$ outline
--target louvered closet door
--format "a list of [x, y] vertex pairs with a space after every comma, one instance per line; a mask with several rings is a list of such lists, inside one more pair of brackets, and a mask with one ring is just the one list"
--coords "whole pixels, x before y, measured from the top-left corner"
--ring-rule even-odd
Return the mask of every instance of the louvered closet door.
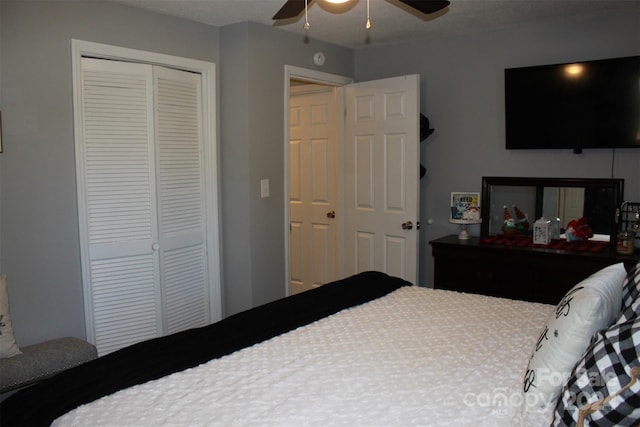
[[156, 97], [157, 180], [159, 210], [161, 274], [167, 334], [209, 323], [209, 289], [207, 268], [205, 214], [203, 191], [204, 183], [202, 149], [202, 130], [200, 110], [201, 100], [200, 76], [193, 73], [159, 67], [154, 67], [154, 81]]
[[101, 355], [143, 340], [210, 323], [211, 319], [207, 261], [202, 124], [201, 75], [150, 65], [84, 58], [82, 64], [82, 143], [78, 147], [81, 158], [78, 174], [80, 221], [85, 232], [81, 238], [88, 248], [88, 262], [83, 261], [83, 279], [85, 283], [88, 339], [95, 343]]
[[80, 218], [84, 225], [89, 260], [84, 262], [85, 298], [85, 309], [93, 312], [87, 314], [89, 340], [95, 343], [100, 354], [105, 354], [133, 343], [158, 336], [162, 333], [161, 303], [159, 289], [159, 264], [155, 186], [152, 66], [84, 58], [82, 64], [82, 144], [78, 147], [84, 168], [78, 168], [79, 203], [82, 204]]

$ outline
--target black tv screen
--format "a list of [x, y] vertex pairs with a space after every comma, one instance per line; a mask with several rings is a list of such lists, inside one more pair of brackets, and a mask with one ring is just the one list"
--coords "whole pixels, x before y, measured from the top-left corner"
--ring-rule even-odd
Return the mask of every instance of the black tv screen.
[[577, 152], [589, 148], [617, 148], [640, 147], [640, 56], [560, 64], [505, 69], [505, 103], [506, 149], [573, 149]]

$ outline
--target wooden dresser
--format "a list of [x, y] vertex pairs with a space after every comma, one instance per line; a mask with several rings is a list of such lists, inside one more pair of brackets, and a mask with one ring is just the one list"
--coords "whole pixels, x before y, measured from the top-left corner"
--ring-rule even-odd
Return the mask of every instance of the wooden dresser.
[[468, 240], [459, 240], [456, 235], [450, 235], [430, 242], [435, 263], [434, 288], [445, 289], [553, 304], [557, 304], [567, 291], [580, 281], [604, 267], [623, 261], [628, 269], [640, 259], [638, 252], [633, 255], [619, 255], [614, 248], [607, 247], [598, 253], [569, 251], [565, 250], [528, 247], [520, 247], [482, 243], [478, 237], [473, 237]]

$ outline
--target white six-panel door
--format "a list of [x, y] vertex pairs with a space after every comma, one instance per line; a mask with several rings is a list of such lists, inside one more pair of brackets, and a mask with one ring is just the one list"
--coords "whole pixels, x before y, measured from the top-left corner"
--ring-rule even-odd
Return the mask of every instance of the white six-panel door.
[[417, 284], [418, 274], [417, 256], [418, 252], [419, 192], [419, 76], [412, 75], [353, 84], [346, 87], [346, 183], [345, 266], [347, 275], [369, 270], [382, 271]]
[[311, 289], [335, 279], [337, 245], [335, 210], [336, 212], [336, 181], [337, 177], [336, 164], [336, 101], [334, 88], [314, 85], [292, 88], [290, 102], [290, 136], [289, 153], [290, 171], [290, 251], [290, 292], [293, 294]]

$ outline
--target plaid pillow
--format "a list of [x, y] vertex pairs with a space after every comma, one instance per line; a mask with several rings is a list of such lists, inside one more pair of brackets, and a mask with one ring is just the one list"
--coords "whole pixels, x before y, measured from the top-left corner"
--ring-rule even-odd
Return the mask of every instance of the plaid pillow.
[[[634, 301], [640, 299], [640, 260], [628, 273], [623, 286], [622, 299], [622, 303], [621, 310], [623, 314], [630, 308]], [[626, 319], [622, 319], [623, 322]]]
[[[639, 358], [640, 348], [640, 317], [636, 316], [625, 321], [612, 325], [609, 329], [597, 333], [564, 386], [556, 407], [553, 426], [580, 426], [584, 425], [595, 426], [636, 426], [640, 417], [640, 362]], [[640, 299], [634, 302], [630, 308], [640, 310]]]

